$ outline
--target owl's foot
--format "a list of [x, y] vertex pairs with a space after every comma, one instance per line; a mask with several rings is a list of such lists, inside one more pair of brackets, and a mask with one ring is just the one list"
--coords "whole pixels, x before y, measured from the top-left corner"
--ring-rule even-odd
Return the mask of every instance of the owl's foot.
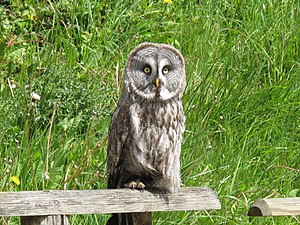
[[145, 188], [145, 184], [141, 183], [143, 182], [137, 181], [131, 181], [130, 183], [124, 184], [124, 187], [127, 188], [140, 190], [144, 190]]

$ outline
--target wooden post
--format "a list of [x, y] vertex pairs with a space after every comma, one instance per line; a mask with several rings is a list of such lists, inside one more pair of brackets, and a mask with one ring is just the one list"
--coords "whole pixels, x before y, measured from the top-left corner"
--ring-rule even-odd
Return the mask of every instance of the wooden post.
[[293, 216], [300, 215], [300, 197], [296, 197], [292, 198], [280, 198], [260, 199], [255, 201], [250, 208], [248, 214], [248, 216]]
[[217, 210], [221, 208], [221, 204], [215, 192], [206, 187], [192, 187], [190, 188], [181, 188], [176, 192], [172, 194], [156, 194], [146, 191], [142, 191], [126, 189], [113, 189], [91, 190], [75, 191], [77, 190], [61, 191], [33, 191], [11, 192], [0, 192], [0, 216], [21, 216], [22, 225], [65, 225], [69, 224], [67, 217], [62, 215], [117, 213], [127, 213], [165, 211], [207, 210], [213, 209]]

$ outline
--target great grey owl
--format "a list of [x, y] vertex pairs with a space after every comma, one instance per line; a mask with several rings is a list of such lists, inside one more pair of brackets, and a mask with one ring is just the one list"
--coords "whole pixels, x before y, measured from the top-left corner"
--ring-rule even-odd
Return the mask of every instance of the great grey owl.
[[[122, 92], [116, 110], [113, 115], [110, 126], [109, 134], [107, 167], [108, 171], [108, 189], [121, 188], [144, 189], [161, 193], [170, 193], [176, 190], [180, 185], [180, 158], [181, 145], [184, 129], [185, 118], [181, 99], [186, 85], [185, 69], [184, 60], [180, 52], [168, 44], [142, 43], [133, 50], [130, 55], [124, 71], [124, 82]], [[123, 225], [132, 224], [132, 220], [142, 220], [138, 224], [146, 224], [145, 218], [133, 215], [144, 215], [140, 213], [132, 213], [128, 214], [114, 214], [110, 219], [107, 224]]]

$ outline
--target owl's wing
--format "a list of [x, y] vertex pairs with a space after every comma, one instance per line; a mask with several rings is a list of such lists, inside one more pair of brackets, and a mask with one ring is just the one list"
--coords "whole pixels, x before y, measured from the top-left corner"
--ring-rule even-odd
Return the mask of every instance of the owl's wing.
[[118, 106], [112, 118], [110, 126], [109, 135], [107, 154], [108, 186], [111, 190], [113, 188], [117, 188], [117, 183], [120, 178], [121, 174], [120, 174], [126, 153], [127, 148], [126, 147], [126, 141], [128, 137], [130, 129], [130, 125], [129, 112], [128, 107], [124, 106]]

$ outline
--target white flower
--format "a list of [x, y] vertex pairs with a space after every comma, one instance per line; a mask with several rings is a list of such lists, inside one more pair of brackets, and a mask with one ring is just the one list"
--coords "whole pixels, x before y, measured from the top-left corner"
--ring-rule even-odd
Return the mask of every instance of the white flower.
[[14, 89], [17, 87], [15, 81], [13, 80], [9, 81], [11, 82], [11, 88]]
[[34, 92], [31, 93], [31, 98], [34, 100], [40, 100], [41, 97], [39, 97], [41, 96]]
[[50, 176], [48, 172], [46, 172], [43, 174], [43, 178], [46, 180], [50, 180]]

